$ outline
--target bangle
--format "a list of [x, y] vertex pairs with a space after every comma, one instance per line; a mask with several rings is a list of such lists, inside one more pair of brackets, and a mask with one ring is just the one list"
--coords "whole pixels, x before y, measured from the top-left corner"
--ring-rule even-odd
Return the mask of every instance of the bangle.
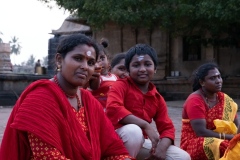
[[221, 133], [219, 133], [219, 137], [221, 140]]

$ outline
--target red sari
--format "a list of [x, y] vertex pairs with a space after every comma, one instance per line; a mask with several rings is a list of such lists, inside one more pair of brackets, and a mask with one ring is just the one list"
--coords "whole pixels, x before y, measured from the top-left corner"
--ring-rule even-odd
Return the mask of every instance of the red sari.
[[191, 94], [188, 98], [184, 104], [182, 119], [182, 131], [181, 138], [180, 147], [186, 151], [190, 154], [192, 160], [218, 160], [224, 153], [229, 144], [229, 141], [213, 137], [198, 137], [195, 133], [190, 124], [190, 120], [199, 119], [206, 119], [206, 128], [212, 130], [216, 129], [215, 124], [214, 126], [213, 120], [217, 119], [229, 121], [233, 121], [236, 116], [237, 108], [237, 104], [227, 95], [221, 92], [217, 92], [219, 101], [217, 105], [210, 109], [209, 110], [204, 100], [200, 95], [196, 94]]
[[128, 155], [128, 153], [115, 131], [111, 123], [105, 115], [99, 102], [87, 91], [81, 89], [81, 96], [84, 107], [90, 139], [89, 139], [80, 125], [75, 113], [63, 92], [58, 86], [58, 85], [48, 80], [40, 80], [33, 83], [24, 91], [14, 107], [7, 124], [2, 141], [0, 152], [0, 159], [5, 160], [27, 160], [31, 158], [32, 153], [28, 139], [28, 133], [31, 133], [58, 150], [64, 156], [69, 159], [76, 160], [99, 160], [106, 157], [121, 155]]

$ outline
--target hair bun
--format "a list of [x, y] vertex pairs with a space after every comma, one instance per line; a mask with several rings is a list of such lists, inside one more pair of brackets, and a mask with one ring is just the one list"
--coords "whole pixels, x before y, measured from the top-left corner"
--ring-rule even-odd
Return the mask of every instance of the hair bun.
[[104, 38], [102, 38], [101, 41], [102, 46], [105, 48], [109, 47], [108, 46], [108, 40]]

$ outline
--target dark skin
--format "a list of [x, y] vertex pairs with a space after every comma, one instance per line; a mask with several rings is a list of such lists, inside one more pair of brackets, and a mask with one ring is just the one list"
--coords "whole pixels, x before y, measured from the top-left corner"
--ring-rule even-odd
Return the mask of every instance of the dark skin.
[[[152, 148], [150, 151], [150, 156], [145, 159], [165, 160], [166, 158], [166, 152], [169, 147], [172, 143], [172, 140], [168, 138], [164, 138], [160, 139], [159, 138], [158, 134], [156, 132], [148, 122], [133, 115], [128, 115], [120, 121], [120, 123], [125, 124], [135, 124], [137, 125], [145, 131], [152, 143]], [[129, 74], [135, 83], [144, 94], [148, 92], [148, 88], [150, 80], [152, 79], [156, 70], [152, 59], [149, 55], [134, 55], [130, 63], [129, 68]]]
[[144, 159], [149, 160], [153, 160], [151, 159], [160, 160], [165, 160], [166, 154], [166, 152], [168, 148], [172, 143], [172, 142], [169, 138], [165, 138], [159, 139], [159, 137], [155, 130], [152, 127], [148, 122], [133, 115], [128, 115], [120, 121], [120, 123], [125, 124], [135, 124], [137, 125], [145, 131], [152, 143], [152, 148], [150, 152], [152, 154], [147, 158]]
[[[69, 95], [74, 95], [77, 93], [78, 97], [80, 97], [80, 102], [81, 100], [81, 94], [79, 88], [79, 87], [83, 87], [93, 74], [95, 69], [96, 55], [94, 48], [86, 45], [77, 45], [72, 51], [68, 52], [65, 58], [63, 58], [58, 52], [56, 55], [56, 65], [60, 65], [61, 67], [61, 71], [57, 73], [57, 76], [59, 84], [65, 93]], [[69, 103], [77, 110], [78, 108], [78, 103], [76, 98], [75, 97], [73, 98], [68, 98]], [[87, 54], [90, 50], [92, 54]], [[125, 160], [130, 160], [130, 158], [125, 158]], [[53, 79], [50, 80], [54, 81]]]
[[96, 63], [95, 64], [95, 68], [94, 72], [91, 77], [87, 83], [84, 87], [86, 89], [88, 87], [92, 89], [93, 90], [94, 90], [98, 89], [100, 84], [100, 79], [99, 81], [101, 74], [101, 68], [102, 68], [98, 62]]
[[[208, 75], [204, 78], [203, 82], [201, 79], [199, 82], [201, 84], [203, 92], [206, 94], [204, 95], [201, 90], [197, 90], [194, 94], [198, 94], [202, 96], [204, 100], [206, 95], [208, 99], [208, 102], [205, 99], [205, 102], [208, 106], [209, 103], [210, 108], [214, 107], [218, 102], [217, 100], [217, 96], [216, 95], [218, 91], [221, 91], [222, 84], [222, 80], [220, 72], [216, 68], [212, 70], [209, 70]], [[202, 137], [213, 137], [220, 138], [220, 137], [219, 133], [213, 131], [206, 128], [206, 124], [207, 124], [205, 119], [196, 119], [190, 121], [191, 125], [197, 136]], [[225, 137], [225, 139], [230, 140], [235, 136], [232, 134], [226, 134]], [[237, 127], [239, 123], [237, 119], [235, 117], [234, 122]], [[240, 130], [238, 128], [238, 134]]]
[[93, 90], [95, 90], [99, 88], [100, 84], [100, 77], [101, 75], [105, 75], [106, 76], [108, 74], [110, 66], [109, 65], [108, 59], [104, 52], [102, 51], [99, 52], [99, 57], [95, 66], [95, 71], [93, 75], [89, 81], [89, 87]]

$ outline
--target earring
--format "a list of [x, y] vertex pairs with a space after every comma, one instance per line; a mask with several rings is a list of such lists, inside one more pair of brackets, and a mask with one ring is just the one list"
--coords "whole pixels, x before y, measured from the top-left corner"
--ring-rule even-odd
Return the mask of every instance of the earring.
[[156, 73], [156, 70], [153, 72]]
[[57, 69], [56, 67], [57, 72], [60, 72], [61, 70], [61, 65], [57, 65]]

